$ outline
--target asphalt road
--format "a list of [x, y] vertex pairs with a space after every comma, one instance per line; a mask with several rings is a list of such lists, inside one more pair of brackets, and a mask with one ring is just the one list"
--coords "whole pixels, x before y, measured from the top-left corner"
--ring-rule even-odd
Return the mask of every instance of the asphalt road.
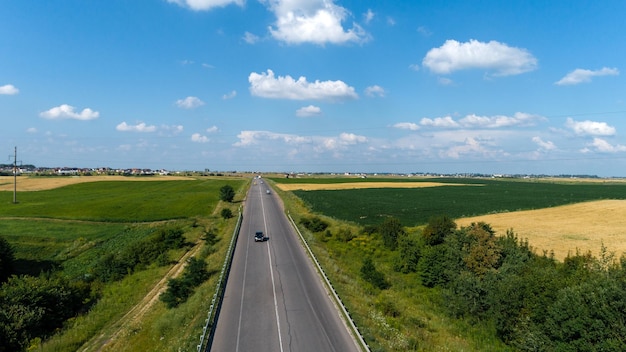
[[[233, 261], [216, 327], [215, 334], [210, 347], [211, 351], [271, 352], [296, 351], [337, 351], [346, 352], [359, 350], [326, 291], [311, 261], [305, 252], [273, 192], [267, 194], [268, 185], [256, 179], [247, 194], [241, 231], [237, 241]], [[255, 231], [263, 231], [271, 238], [264, 242], [254, 242]]]

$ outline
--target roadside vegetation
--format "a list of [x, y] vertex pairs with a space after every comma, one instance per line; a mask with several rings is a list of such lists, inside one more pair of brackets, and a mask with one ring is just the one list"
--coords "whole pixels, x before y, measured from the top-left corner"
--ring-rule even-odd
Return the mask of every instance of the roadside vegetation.
[[[158, 181], [104, 181], [76, 184], [54, 189], [19, 193], [19, 204], [11, 204], [11, 192], [0, 192], [5, 201], [0, 201], [0, 314], [0, 351], [103, 351], [194, 350], [209, 308], [206, 297], [211, 295], [228, 243], [224, 238], [232, 234], [236, 220], [219, 216], [222, 210], [237, 211], [237, 200], [243, 197], [247, 180], [234, 178], [199, 178], [195, 180]], [[220, 202], [220, 188], [227, 185], [237, 192], [232, 203]], [[183, 289], [176, 292], [162, 279], [171, 275], [170, 283]]]
[[[488, 181], [484, 187], [440, 187], [428, 189], [390, 189], [281, 192], [287, 208], [296, 220], [373, 351], [432, 351], [436, 350], [493, 351], [577, 351], [626, 350], [626, 258], [616, 256], [606, 247], [598, 248], [600, 255], [594, 256], [589, 252], [578, 252], [559, 262], [548, 252], [536, 253], [526, 239], [521, 239], [512, 231], [496, 234], [488, 224], [479, 222], [459, 227], [453, 219], [463, 215], [474, 215], [521, 209], [534, 209], [595, 199], [624, 199], [625, 185], [579, 184], [575, 185], [505, 181], [475, 180], [479, 182]], [[452, 181], [466, 183], [471, 180]]]

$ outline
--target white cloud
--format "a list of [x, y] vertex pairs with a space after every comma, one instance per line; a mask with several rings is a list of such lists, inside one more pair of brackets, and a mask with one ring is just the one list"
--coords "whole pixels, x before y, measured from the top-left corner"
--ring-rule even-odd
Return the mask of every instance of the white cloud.
[[334, 81], [322, 81], [308, 82], [306, 78], [301, 76], [298, 80], [294, 80], [291, 76], [281, 76], [275, 77], [274, 72], [268, 69], [266, 73], [259, 74], [254, 72], [249, 75], [250, 91], [252, 95], [267, 98], [277, 98], [296, 100], [328, 100], [332, 101], [354, 99], [358, 98], [354, 88], [349, 86], [340, 80]]
[[187, 7], [192, 10], [197, 11], [204, 11], [209, 10], [216, 7], [224, 7], [231, 4], [235, 4], [239, 6], [243, 6], [245, 2], [244, 0], [166, 0], [170, 3], [173, 3], [183, 7]]
[[28, 134], [29, 133], [36, 133], [38, 132], [37, 128], [33, 127], [31, 127], [26, 130]]
[[418, 64], [411, 64], [410, 63], [409, 68], [414, 71], [419, 71], [420, 69], [420, 65]]
[[542, 120], [546, 119], [541, 116], [518, 112], [517, 112], [512, 116], [499, 115], [493, 116], [480, 116], [473, 114], [468, 115], [459, 121], [460, 124], [465, 127], [494, 128], [498, 128], [514, 126], [527, 126], [534, 125], [536, 121]]
[[47, 119], [66, 119], [87, 120], [91, 120], [99, 118], [99, 112], [91, 110], [90, 108], [85, 108], [80, 112], [76, 112], [74, 107], [67, 104], [63, 104], [57, 107], [54, 107], [46, 111], [40, 113], [40, 116]]
[[365, 89], [365, 94], [370, 97], [384, 97], [385, 95], [385, 89], [377, 85], [373, 85], [375, 86], [370, 86]]
[[397, 123], [392, 126], [395, 128], [409, 130], [410, 130], [414, 131], [419, 129], [419, 127], [417, 124], [409, 122], [400, 122], [402, 123]]
[[449, 116], [444, 116], [446, 117], [438, 117], [433, 119], [427, 118], [423, 118], [419, 123], [423, 126], [427, 126], [441, 128], [455, 128], [461, 126]]
[[176, 104], [179, 108], [186, 109], [193, 109], [201, 106], [205, 104], [203, 101], [196, 97], [192, 96], [185, 97], [187, 98], [176, 100]]
[[215, 133], [219, 131], [218, 127], [214, 125], [215, 126], [210, 127], [206, 129], [206, 132], [211, 133]]
[[209, 142], [209, 138], [198, 133], [195, 133], [191, 135], [191, 140], [194, 142], [200, 143], [204, 143]]
[[116, 130], [123, 132], [155, 132], [157, 129], [157, 127], [153, 125], [146, 125], [148, 124], [142, 122], [135, 125], [130, 125], [125, 122], [122, 122], [116, 126]]
[[549, 141], [543, 141], [540, 137], [536, 136], [532, 138], [532, 141], [538, 145], [540, 149], [547, 150], [552, 150], [556, 149], [556, 147], [553, 142]]
[[290, 44], [313, 43], [322, 45], [326, 43], [339, 44], [349, 42], [363, 42], [370, 38], [358, 24], [354, 23], [350, 29], [345, 29], [342, 25], [350, 13], [344, 8], [334, 4], [333, 0], [262, 0], [268, 4], [270, 9], [276, 16], [275, 26], [270, 26], [269, 30], [272, 36], [276, 39]]
[[611, 68], [603, 67], [602, 69], [593, 71], [593, 70], [580, 69], [576, 69], [565, 76], [554, 84], [559, 85], [575, 85], [577, 84], [591, 82], [593, 77], [605, 76], [614, 75], [612, 76], [619, 75], [619, 70], [616, 68]]
[[499, 115], [491, 116], [481, 116], [473, 114], [467, 115], [456, 122], [452, 117], [449, 116], [433, 118], [423, 118], [420, 122], [421, 126], [426, 126], [440, 128], [487, 128], [491, 129], [515, 126], [533, 126], [536, 122], [546, 120], [542, 116], [519, 112], [517, 112], [512, 116]]
[[469, 42], [461, 43], [455, 40], [448, 40], [440, 47], [431, 49], [426, 55], [423, 60], [422, 65], [429, 68], [432, 71], [438, 74], [449, 74], [455, 71], [467, 69], [484, 69], [489, 71], [493, 71], [495, 76], [504, 76], [520, 74], [536, 69], [537, 65], [537, 59], [531, 54], [527, 50], [509, 46], [505, 44], [495, 41], [491, 41], [486, 43], [475, 40], [470, 40]]
[[14, 86], [10, 84], [6, 84], [8, 85], [0, 86], [0, 95], [15, 95], [19, 93], [19, 89]]
[[365, 137], [351, 133], [342, 133], [338, 136], [333, 136], [329, 137], [323, 136], [301, 136], [293, 134], [276, 133], [267, 131], [243, 131], [237, 136], [240, 140], [233, 145], [237, 147], [246, 147], [256, 145], [271, 144], [273, 148], [276, 148], [276, 143], [281, 142], [289, 146], [297, 148], [307, 148], [312, 152], [317, 153], [321, 153], [329, 151], [333, 152], [347, 148], [348, 146], [365, 143], [369, 140]]
[[598, 152], [609, 153], [626, 152], [626, 146], [622, 145], [612, 145], [607, 141], [603, 139], [595, 137], [589, 145], [590, 149], [584, 149], [583, 152], [588, 152], [592, 149]]
[[235, 90], [234, 90], [229, 93], [223, 95], [222, 98], [223, 100], [227, 100], [232, 99], [236, 97], [237, 93]]
[[567, 118], [566, 127], [574, 131], [575, 134], [580, 135], [605, 136], [610, 136], [616, 134], [616, 129], [604, 122], [598, 122], [586, 120], [587, 121], [576, 121], [571, 118]]
[[177, 135], [183, 132], [184, 128], [182, 125], [173, 125], [169, 126], [165, 125], [160, 126], [160, 130], [172, 135]]
[[309, 106], [303, 107], [297, 110], [296, 112], [296, 116], [301, 117], [307, 117], [316, 116], [321, 114], [321, 108], [316, 106], [310, 105]]
[[455, 159], [459, 158], [463, 155], [475, 154], [484, 155], [493, 154], [484, 145], [483, 147], [483, 142], [476, 138], [470, 137], [465, 139], [463, 144], [453, 146], [446, 150], [441, 153], [441, 155]]
[[246, 31], [242, 39], [247, 43], [250, 44], [254, 44], [258, 42], [260, 38], [256, 35], [252, 33]]
[[366, 13], [363, 15], [365, 24], [368, 24], [374, 19], [375, 15], [375, 13], [370, 9], [368, 9]]

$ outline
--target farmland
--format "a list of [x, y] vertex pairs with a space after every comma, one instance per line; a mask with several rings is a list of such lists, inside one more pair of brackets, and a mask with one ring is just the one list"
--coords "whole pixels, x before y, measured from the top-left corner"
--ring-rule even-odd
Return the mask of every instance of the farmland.
[[[147, 350], [164, 350], [178, 348], [194, 348], [208, 309], [206, 300], [193, 296], [178, 308], [168, 309], [158, 302], [158, 294], [166, 288], [166, 278], [179, 273], [185, 258], [192, 254], [207, 261], [207, 272], [214, 273], [220, 265], [228, 242], [221, 239], [232, 234], [233, 220], [225, 220], [217, 215], [222, 207], [230, 207], [235, 213], [237, 204], [224, 204], [219, 201], [219, 188], [231, 184], [240, 198], [248, 181], [240, 178], [186, 178], [172, 177], [136, 178], [56, 177], [37, 178], [19, 177], [18, 182], [17, 204], [12, 203], [12, 188], [0, 192], [0, 235], [12, 246], [15, 257], [12, 274], [17, 278], [2, 285], [3, 290], [19, 290], [10, 288], [10, 283], [31, 284], [42, 283], [67, 285], [69, 292], [85, 292], [81, 299], [87, 304], [63, 324], [63, 329], [46, 332], [40, 329], [38, 335], [27, 337], [26, 345], [46, 351], [103, 350]], [[178, 233], [183, 235], [178, 245], [169, 247], [155, 260], [148, 261], [150, 248], [164, 248], [162, 238], [175, 238]], [[196, 295], [205, 296], [213, 290], [216, 278], [212, 276], [207, 282], [196, 289]], [[32, 280], [17, 279], [19, 275], [33, 276]], [[136, 315], [122, 318], [130, 310]], [[10, 298], [0, 293], [0, 301]], [[6, 188], [9, 180], [4, 179], [2, 187]], [[0, 324], [6, 324], [4, 318], [0, 317]], [[156, 333], [161, 339], [153, 339]]]
[[[329, 177], [316, 179], [273, 179], [282, 193], [290, 212], [300, 217], [296, 220], [304, 227], [307, 239], [373, 350], [418, 351], [451, 350], [478, 351], [551, 350], [624, 350], [624, 295], [623, 278], [626, 273], [626, 258], [620, 261], [626, 236], [626, 184], [621, 181], [589, 180], [425, 179], [400, 180], [396, 186], [391, 178], [362, 180], [343, 178], [335, 182]], [[396, 218], [405, 227], [399, 231], [385, 224]], [[464, 227], [453, 230], [449, 227], [452, 222]], [[615, 333], [601, 327], [615, 326]]]
[[[358, 183], [366, 188], [336, 188], [332, 190], [323, 187], [332, 179], [323, 179], [313, 182], [303, 179], [302, 184], [316, 186], [317, 191], [306, 191], [292, 183], [286, 183], [314, 211], [330, 215], [339, 219], [363, 225], [379, 224], [385, 217], [396, 217], [406, 226], [423, 226], [432, 216], [446, 215], [458, 220], [459, 225], [468, 225], [472, 222], [482, 221], [492, 224], [501, 235], [512, 227], [522, 238], [528, 238], [532, 246], [539, 250], [554, 251], [557, 258], [562, 259], [569, 253], [574, 254], [576, 250], [598, 252], [602, 241], [611, 250], [621, 253], [626, 251], [626, 228], [621, 220], [626, 209], [626, 186], [623, 182], [558, 182], [554, 180], [538, 182], [479, 179], [427, 179], [410, 182], [405, 179], [397, 184], [397, 188], [388, 180], [381, 184], [379, 179], [365, 182], [337, 183], [333, 186], [348, 185]], [[591, 201], [612, 200], [610, 211], [597, 210], [603, 206]]]

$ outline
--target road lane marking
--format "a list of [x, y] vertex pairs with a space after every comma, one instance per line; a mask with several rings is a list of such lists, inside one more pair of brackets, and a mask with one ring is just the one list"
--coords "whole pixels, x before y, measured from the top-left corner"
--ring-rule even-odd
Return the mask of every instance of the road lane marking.
[[[278, 306], [276, 294], [276, 289], [274, 277], [273, 273], [272, 262], [270, 247], [268, 241], [267, 245], [270, 271], [273, 290], [274, 305], [275, 309], [276, 320], [277, 326], [280, 351], [283, 352], [283, 346], [281, 334], [280, 323], [279, 319]], [[269, 234], [267, 228], [267, 224], [265, 212], [263, 199], [263, 195], [259, 186], [259, 192], [261, 196], [261, 201], [265, 233], [267, 237]]]
[[[246, 248], [246, 252], [244, 264], [244, 269], [242, 285], [241, 300], [240, 305], [240, 309], [238, 325], [236, 344], [236, 352], [239, 352], [239, 347], [241, 330], [241, 326], [243, 309], [243, 305], [245, 293], [245, 287], [247, 268], [249, 248], [250, 243], [249, 239], [245, 242], [247, 243]], [[245, 238], [249, 238], [246, 235]]]

